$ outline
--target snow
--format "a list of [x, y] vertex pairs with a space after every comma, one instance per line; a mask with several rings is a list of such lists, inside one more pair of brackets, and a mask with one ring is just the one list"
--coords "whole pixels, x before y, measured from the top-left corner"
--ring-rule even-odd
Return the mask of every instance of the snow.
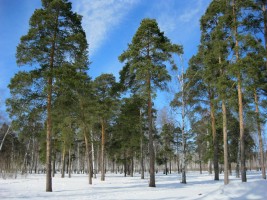
[[60, 174], [56, 174], [55, 178], [53, 178], [53, 192], [45, 192], [45, 174], [30, 174], [26, 176], [19, 176], [15, 179], [0, 179], [0, 199], [38, 199], [36, 200], [47, 199], [51, 200], [60, 199], [92, 199], [96, 200], [100, 199], [119, 200], [127, 199], [129, 200], [140, 199], [145, 200], [154, 199], [152, 200], [161, 199], [167, 200], [178, 199], [191, 199], [214, 200], [226, 200], [235, 199], [239, 200], [250, 199], [267, 199], [267, 181], [261, 179], [261, 173], [254, 171], [247, 174], [248, 182], [242, 184], [240, 179], [236, 179], [234, 176], [230, 176], [230, 185], [224, 186], [222, 174], [220, 177], [221, 181], [213, 181], [213, 175], [204, 172], [201, 176], [198, 172], [191, 172], [187, 173], [187, 184], [181, 184], [180, 181], [181, 178], [179, 174], [174, 173], [166, 176], [161, 173], [156, 174], [156, 188], [152, 188], [148, 187], [148, 173], [143, 181], [140, 179], [140, 175], [137, 174], [133, 177], [124, 177], [123, 174], [113, 174], [107, 173], [105, 181], [100, 181], [101, 178], [93, 179], [93, 185], [88, 185], [88, 177], [84, 174], [73, 174], [71, 178], [60, 178]]

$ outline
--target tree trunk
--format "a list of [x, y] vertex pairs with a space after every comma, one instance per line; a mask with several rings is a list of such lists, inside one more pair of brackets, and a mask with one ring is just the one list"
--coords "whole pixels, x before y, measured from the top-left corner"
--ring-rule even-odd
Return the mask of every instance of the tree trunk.
[[172, 164], [171, 160], [172, 162], [171, 158], [172, 159], [170, 155], [170, 157], [169, 160], [170, 158], [169, 165], [169, 171], [170, 175], [172, 171]]
[[105, 124], [104, 119], [101, 119], [102, 134], [101, 147], [101, 181], [105, 181]]
[[[242, 90], [242, 79], [240, 70], [237, 74], [237, 80], [238, 94], [238, 98], [239, 116], [240, 134], [240, 152], [241, 170], [241, 174], [242, 182], [246, 182], [247, 180], [246, 175], [245, 156], [245, 143], [244, 130], [243, 111], [243, 104], [242, 95], [243, 97]], [[238, 47], [239, 49], [239, 44], [237, 38], [237, 29], [236, 20], [237, 22], [236, 9], [235, 0], [233, 2], [233, 21], [235, 26], [233, 27], [234, 31], [235, 43], [235, 49], [236, 63], [239, 59], [239, 52]]]
[[164, 172], [166, 176], [168, 173], [167, 160], [165, 157], [165, 169]]
[[78, 140], [77, 147], [77, 174], [80, 174], [80, 144]]
[[187, 163], [186, 156], [186, 141], [187, 143], [185, 132], [185, 119], [186, 115], [185, 110], [185, 103], [184, 86], [183, 69], [182, 67], [181, 83], [182, 93], [182, 131], [182, 155], [182, 179], [181, 183], [186, 184], [186, 167]]
[[151, 90], [151, 86], [150, 73], [147, 80], [148, 88], [148, 119], [149, 125], [148, 123], [149, 139], [149, 149], [150, 165], [149, 172], [150, 174], [150, 178], [149, 187], [156, 187], [155, 180], [155, 157], [153, 141], [153, 137], [152, 120], [152, 105]]
[[50, 73], [48, 78], [47, 87], [47, 126], [46, 145], [46, 192], [52, 192], [52, 176], [51, 155], [52, 149], [51, 145], [52, 133], [52, 115], [51, 111], [52, 105], [52, 101], [53, 73], [54, 61], [55, 53], [56, 41], [58, 29], [58, 15], [59, 13], [57, 11], [57, 16], [56, 18], [57, 22], [54, 31], [50, 55], [49, 72]]
[[56, 156], [54, 152], [53, 155], [54, 153], [53, 157], [53, 161], [52, 165], [53, 163], [52, 168], [52, 176], [54, 177], [56, 173], [55, 165], [56, 161]]
[[68, 161], [68, 177], [71, 178], [71, 173], [72, 169], [71, 165], [72, 167], [71, 156], [71, 148], [69, 148], [69, 152]]
[[84, 135], [86, 150], [86, 155], [88, 174], [89, 183], [90, 185], [92, 184], [92, 180], [91, 161], [90, 156], [91, 158], [90, 154], [91, 156], [91, 147], [90, 143], [88, 139], [88, 132], [85, 124], [84, 126]]
[[261, 129], [260, 115], [259, 111], [258, 100], [258, 96], [255, 88], [254, 93], [254, 100], [256, 109], [255, 113], [256, 112], [257, 123], [258, 135], [259, 141], [260, 157], [260, 163], [262, 175], [263, 180], [264, 179], [266, 179], [265, 163], [263, 162], [265, 161], [264, 156], [264, 151], [262, 138]]
[[132, 154], [131, 159], [131, 177], [133, 177], [134, 171], [134, 156]]
[[62, 163], [61, 161], [62, 167], [61, 174], [61, 178], [64, 178], [65, 176], [65, 156], [66, 152], [65, 148], [65, 144], [62, 145], [64, 145], [62, 153]]
[[210, 109], [211, 125], [212, 129], [213, 143], [213, 156], [214, 174], [214, 180], [219, 180], [219, 173], [218, 154], [218, 145], [216, 129], [215, 114], [215, 109], [214, 105], [212, 101], [213, 101], [213, 95], [211, 94], [212, 92], [209, 93], [210, 103]]
[[237, 154], [236, 169], [236, 178], [240, 178], [240, 141], [238, 141]]
[[225, 100], [222, 100], [222, 105], [223, 121], [223, 133], [224, 149], [224, 183], [226, 186], [229, 182], [228, 165], [228, 147], [227, 130], [227, 116], [226, 109]]
[[144, 161], [143, 150], [144, 152], [143, 147], [143, 138], [142, 123], [142, 113], [140, 108], [140, 155], [141, 153], [140, 157], [141, 171], [141, 179], [144, 179]]

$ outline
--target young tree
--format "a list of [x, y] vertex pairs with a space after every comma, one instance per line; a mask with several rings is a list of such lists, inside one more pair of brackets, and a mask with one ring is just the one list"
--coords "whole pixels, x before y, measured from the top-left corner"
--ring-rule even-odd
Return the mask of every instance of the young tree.
[[150, 177], [149, 187], [155, 187], [155, 157], [153, 144], [152, 107], [152, 100], [156, 95], [156, 89], [160, 89], [162, 90], [166, 88], [166, 82], [171, 79], [169, 75], [164, 62], [170, 61], [172, 52], [182, 53], [182, 47], [177, 45], [172, 45], [168, 38], [160, 30], [155, 19], [143, 19], [137, 31], [132, 40], [132, 43], [128, 45], [128, 49], [119, 56], [120, 62], [125, 62], [125, 66], [120, 73], [121, 82], [125, 84], [127, 89], [131, 89], [133, 93], [137, 93], [144, 97], [147, 103], [148, 119], [149, 145], [150, 169], [149, 167]]
[[[46, 123], [46, 146], [47, 144], [46, 153], [46, 192], [52, 192], [51, 161], [51, 148], [52, 126], [52, 117], [53, 85], [56, 75], [54, 70], [59, 70], [64, 63], [69, 63], [73, 64], [77, 55], [85, 51], [87, 47], [86, 37], [81, 25], [81, 16], [71, 11], [72, 8], [71, 3], [66, 0], [42, 0], [42, 9], [36, 9], [30, 20], [30, 28], [27, 34], [22, 37], [20, 43], [17, 48], [17, 52], [16, 56], [18, 65], [33, 65], [36, 69], [28, 72], [30, 78], [34, 73], [37, 80], [42, 80], [44, 86], [39, 90], [44, 91], [46, 102], [46, 112], [47, 116]], [[41, 86], [33, 84], [36, 88]]]
[[117, 84], [116, 83], [115, 77], [111, 74], [102, 74], [94, 80], [94, 86], [96, 94], [98, 110], [97, 108], [97, 115], [98, 115], [101, 126], [101, 181], [105, 181], [105, 158], [106, 130], [108, 126], [108, 123], [111, 118], [114, 111], [116, 105], [116, 101], [118, 97], [118, 91], [116, 91]]

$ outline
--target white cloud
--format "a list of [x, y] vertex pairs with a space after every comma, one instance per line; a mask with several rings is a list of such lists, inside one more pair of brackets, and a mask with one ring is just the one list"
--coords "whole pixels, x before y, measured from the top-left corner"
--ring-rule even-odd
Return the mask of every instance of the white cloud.
[[86, 32], [89, 46], [90, 55], [94, 54], [101, 46], [106, 38], [108, 37], [108, 33], [112, 31], [123, 19], [123, 18], [140, 0], [80, 0], [78, 1], [74, 1], [74, 8], [77, 12], [83, 16], [83, 26]]
[[[187, 22], [196, 21], [197, 18], [197, 23], [200, 17], [203, 13], [207, 6], [204, 2], [204, 0], [194, 0], [192, 4], [190, 4], [190, 6], [184, 10], [184, 12], [178, 17], [179, 21], [183, 22]], [[205, 2], [207, 2], [206, 0]]]
[[172, 34], [176, 33], [177, 34], [179, 28], [179, 32], [182, 30], [186, 31], [183, 29], [191, 29], [191, 30], [199, 26], [199, 20], [201, 16], [204, 12], [210, 0], [199, 0], [181, 1], [170, 0], [166, 1], [162, 1], [154, 7], [153, 12], [158, 13], [159, 13], [157, 17], [158, 22], [161, 29], [168, 34]]

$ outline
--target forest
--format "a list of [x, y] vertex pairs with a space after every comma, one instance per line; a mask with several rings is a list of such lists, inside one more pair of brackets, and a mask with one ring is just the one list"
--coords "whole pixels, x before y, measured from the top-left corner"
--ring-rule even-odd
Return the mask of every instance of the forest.
[[[93, 79], [90, 75], [90, 68], [93, 64], [89, 58], [88, 44], [82, 24], [82, 16], [72, 11], [72, 4], [67, 0], [42, 0], [42, 7], [34, 11], [29, 21], [29, 28], [27, 34], [22, 36], [16, 50], [16, 61], [21, 70], [13, 76], [9, 84], [10, 96], [5, 102], [11, 122], [0, 124], [0, 178], [16, 178], [18, 174], [46, 174], [46, 192], [52, 192], [52, 181], [55, 174], [61, 174], [62, 178], [76, 174], [87, 174], [90, 186], [98, 175], [105, 182], [107, 172], [133, 177], [137, 172], [142, 180], [149, 172], [149, 187], [156, 187], [156, 173], [163, 173], [167, 175], [173, 173], [181, 174], [181, 183], [186, 185], [188, 171], [198, 171], [201, 175], [204, 170], [213, 175], [214, 181], [218, 181], [223, 173], [225, 186], [230, 182], [229, 176], [234, 174], [242, 182], [247, 182], [247, 170], [259, 170], [263, 179], [266, 179], [266, 166], [267, 63], [267, 0], [212, 0], [200, 20], [201, 36], [197, 53], [185, 64], [183, 57], [183, 44], [175, 44], [162, 32], [156, 20], [149, 18], [143, 19], [127, 47], [118, 57], [123, 66], [119, 74], [119, 80], [112, 74], [103, 74]], [[161, 90], [173, 97], [168, 106], [159, 111], [154, 107]]]

